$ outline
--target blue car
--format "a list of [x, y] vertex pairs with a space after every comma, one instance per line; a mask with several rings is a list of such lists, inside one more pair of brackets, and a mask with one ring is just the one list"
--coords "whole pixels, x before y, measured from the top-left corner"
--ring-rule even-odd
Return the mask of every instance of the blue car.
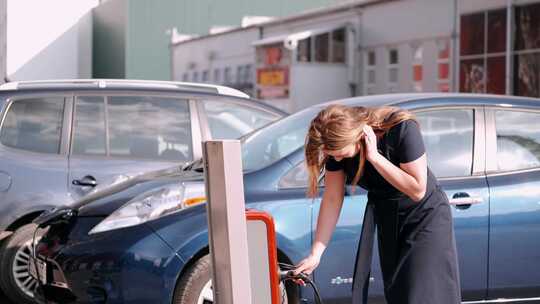
[[[452, 205], [459, 258], [463, 303], [515, 302], [540, 303], [540, 103], [538, 99], [500, 96], [426, 93], [422, 94], [398, 94], [360, 97], [336, 101], [351, 106], [370, 106], [393, 105], [414, 111], [421, 126], [430, 168], [436, 174]], [[64, 303], [172, 303], [196, 304], [212, 303], [208, 241], [202, 167], [200, 160], [187, 166], [143, 174], [94, 191], [75, 205], [56, 210], [37, 220], [50, 224], [37, 246], [37, 275], [41, 276], [42, 286], [39, 298]], [[307, 174], [304, 164], [303, 145], [309, 122], [325, 105], [311, 107], [275, 122], [242, 138], [245, 198], [248, 207], [268, 212], [275, 218], [279, 261], [296, 264], [309, 253], [321, 200], [305, 198]], [[366, 201], [366, 192], [360, 189], [353, 194], [347, 186], [342, 212], [331, 241], [313, 277], [326, 303], [350, 303], [353, 265]], [[369, 303], [384, 303], [382, 278], [377, 254], [374, 253]], [[293, 285], [283, 285], [283, 295], [288, 303], [313, 303], [311, 290]]]

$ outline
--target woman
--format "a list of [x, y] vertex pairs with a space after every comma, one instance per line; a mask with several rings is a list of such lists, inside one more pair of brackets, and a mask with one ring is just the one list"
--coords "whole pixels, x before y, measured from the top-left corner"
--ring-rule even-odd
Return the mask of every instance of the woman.
[[459, 275], [451, 211], [447, 198], [427, 165], [425, 150], [418, 124], [411, 113], [394, 107], [349, 107], [341, 105], [330, 105], [319, 113], [311, 123], [305, 145], [305, 152], [309, 175], [308, 196], [315, 197], [318, 193], [317, 181], [323, 166], [326, 170], [324, 192], [319, 213], [316, 232], [310, 255], [304, 259], [296, 266], [295, 273], [303, 272], [309, 274], [317, 267], [334, 230], [343, 202], [345, 183], [359, 186], [368, 190], [368, 200], [355, 264], [353, 287], [353, 304], [366, 303], [374, 232], [377, 225], [379, 253], [387, 303], [442, 304], [461, 303]]

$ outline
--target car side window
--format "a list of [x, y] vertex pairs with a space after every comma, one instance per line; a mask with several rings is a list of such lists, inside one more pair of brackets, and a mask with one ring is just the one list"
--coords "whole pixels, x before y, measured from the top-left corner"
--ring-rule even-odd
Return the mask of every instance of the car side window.
[[[278, 187], [282, 189], [293, 188], [306, 188], [308, 180], [308, 172], [307, 167], [305, 161], [302, 161], [295, 166], [291, 169], [284, 175], [283, 175], [278, 184]], [[324, 178], [323, 180], [324, 175], [319, 176], [319, 186], [324, 188]]]
[[416, 113], [416, 117], [421, 127], [421, 131], [427, 154], [428, 166], [437, 177], [455, 177], [470, 176], [472, 172], [473, 148], [473, 131], [474, 121], [472, 109], [442, 109]]
[[497, 139], [497, 157], [498, 169], [502, 171], [506, 171], [526, 169], [540, 167], [540, 126], [538, 122], [540, 119], [540, 113], [506, 110], [496, 111], [495, 116]]
[[278, 184], [279, 188], [300, 188], [307, 187], [308, 173], [305, 162], [303, 161], [294, 167], [287, 172], [280, 180]]
[[108, 115], [110, 156], [123, 156], [137, 158], [145, 158], [168, 161], [192, 161], [192, 141], [190, 115], [188, 101], [172, 98], [135, 96], [111, 96], [108, 101], [107, 107]]
[[255, 107], [230, 102], [216, 101], [203, 101], [204, 109], [207, 117], [208, 125], [211, 135], [213, 139], [231, 139], [239, 137], [263, 126], [277, 119], [279, 117], [275, 114]]
[[83, 97], [78, 97], [75, 102], [75, 105], [73, 141], [72, 153], [80, 155], [106, 155], [105, 109], [105, 101], [104, 97], [85, 96]]
[[56, 154], [60, 153], [60, 148], [65, 99], [62, 97], [50, 97], [46, 98], [36, 98], [21, 100], [17, 100], [12, 103], [4, 119], [0, 136], [0, 141], [3, 145], [14, 148], [34, 152]]
[[[76, 101], [74, 127], [74, 136], [72, 154], [101, 155], [148, 159], [162, 161], [191, 161], [193, 157], [192, 150], [191, 125], [188, 101], [183, 99], [161, 97], [139, 96], [111, 96], [106, 99], [102, 97], [78, 97]], [[107, 148], [107, 135], [109, 143]], [[108, 132], [105, 131], [108, 125]]]

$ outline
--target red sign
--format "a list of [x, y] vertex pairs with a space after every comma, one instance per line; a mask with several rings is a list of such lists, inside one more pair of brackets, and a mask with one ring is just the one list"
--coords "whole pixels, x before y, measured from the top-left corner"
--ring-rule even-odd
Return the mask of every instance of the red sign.
[[423, 78], [423, 69], [422, 65], [414, 65], [413, 68], [413, 81], [417, 82], [421, 82]]
[[280, 47], [268, 47], [266, 48], [265, 49], [265, 64], [268, 65], [278, 65], [281, 60], [282, 56], [282, 52]]
[[439, 80], [444, 80], [449, 78], [449, 64], [447, 63], [439, 63], [438, 66], [438, 76]]

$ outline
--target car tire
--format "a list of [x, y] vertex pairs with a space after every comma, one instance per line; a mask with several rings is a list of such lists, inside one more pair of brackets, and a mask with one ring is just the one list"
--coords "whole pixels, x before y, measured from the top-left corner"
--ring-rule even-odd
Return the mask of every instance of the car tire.
[[[210, 255], [205, 255], [188, 268], [184, 275], [180, 279], [175, 289], [173, 304], [208, 304], [213, 303], [213, 298], [211, 286], [211, 276], [212, 270]], [[289, 290], [285, 290], [285, 285], [280, 283], [280, 288], [282, 296], [281, 304], [291, 304], [298, 303], [298, 301], [288, 301], [288, 300], [293, 292], [297, 295], [297, 288], [293, 287]]]
[[[15, 303], [22, 304], [34, 304], [33, 294], [38, 284], [37, 280], [33, 279], [30, 275], [27, 269], [31, 252], [31, 244], [36, 226], [35, 224], [27, 224], [18, 229], [7, 239], [3, 241], [0, 247], [0, 287], [6, 296]], [[42, 235], [37, 233], [36, 237]]]

